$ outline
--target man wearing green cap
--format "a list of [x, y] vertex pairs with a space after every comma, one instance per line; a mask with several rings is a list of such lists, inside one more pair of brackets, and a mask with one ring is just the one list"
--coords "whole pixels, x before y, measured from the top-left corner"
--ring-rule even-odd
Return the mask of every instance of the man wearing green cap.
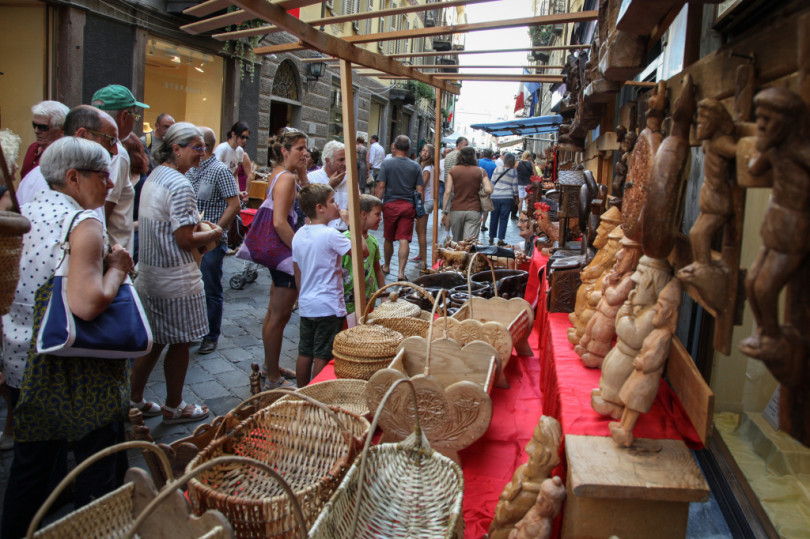
[[93, 95], [91, 104], [113, 116], [118, 129], [117, 155], [113, 157], [110, 169], [110, 178], [115, 187], [108, 193], [105, 205], [106, 224], [111, 245], [118, 243], [129, 252], [133, 252], [132, 238], [133, 234], [133, 208], [135, 193], [134, 188], [130, 180], [130, 158], [121, 141], [130, 135], [136, 121], [140, 119], [139, 108], [150, 108], [145, 104], [137, 101], [129, 89], [120, 85], [109, 85], [99, 90]]

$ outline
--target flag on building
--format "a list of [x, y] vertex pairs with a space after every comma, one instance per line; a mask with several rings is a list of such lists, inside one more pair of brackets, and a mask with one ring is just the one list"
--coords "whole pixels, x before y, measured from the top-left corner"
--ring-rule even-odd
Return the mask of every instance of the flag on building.
[[455, 99], [453, 99], [451, 103], [447, 119], [448, 123], [451, 123], [454, 115], [455, 103]]

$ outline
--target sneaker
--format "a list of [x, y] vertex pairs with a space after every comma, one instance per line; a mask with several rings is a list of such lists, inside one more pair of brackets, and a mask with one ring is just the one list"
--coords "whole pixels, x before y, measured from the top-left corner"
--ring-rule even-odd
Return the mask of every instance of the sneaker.
[[209, 354], [215, 351], [217, 347], [217, 341], [205, 339], [203, 339], [199, 348], [198, 353], [200, 355], [204, 355]]

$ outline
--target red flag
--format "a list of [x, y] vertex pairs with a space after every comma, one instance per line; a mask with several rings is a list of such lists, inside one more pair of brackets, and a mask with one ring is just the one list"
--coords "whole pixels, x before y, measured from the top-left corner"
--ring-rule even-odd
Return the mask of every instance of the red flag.
[[522, 111], [525, 107], [524, 96], [522, 91], [520, 91], [517, 96], [515, 105], [514, 112]]

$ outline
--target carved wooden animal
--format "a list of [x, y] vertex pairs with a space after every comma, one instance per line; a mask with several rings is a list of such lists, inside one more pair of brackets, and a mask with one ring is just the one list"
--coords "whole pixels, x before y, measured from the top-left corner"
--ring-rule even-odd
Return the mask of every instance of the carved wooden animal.
[[453, 269], [459, 271], [465, 271], [469, 263], [469, 252], [449, 249], [443, 249], [439, 248], [439, 258], [445, 260], [444, 269]]
[[674, 248], [676, 234], [680, 233], [680, 223], [688, 158], [690, 153], [689, 140], [689, 133], [696, 107], [694, 93], [696, 89], [688, 73], [684, 79], [682, 92], [674, 104], [672, 118], [672, 128], [669, 136], [663, 140], [655, 155], [647, 185], [647, 193], [644, 212], [642, 216], [642, 244], [645, 254], [653, 258], [666, 258]]
[[535, 505], [509, 534], [509, 539], [550, 539], [552, 532], [554, 519], [559, 515], [566, 496], [566, 491], [559, 476], [544, 480]]
[[495, 510], [494, 517], [489, 529], [488, 539], [506, 539], [517, 522], [521, 520], [536, 502], [541, 492], [543, 482], [560, 462], [558, 452], [562, 439], [562, 433], [560, 425], [556, 419], [542, 415], [525, 450], [529, 456], [528, 462], [520, 466], [514, 473], [512, 480], [505, 486]]
[[559, 230], [560, 226], [559, 222], [552, 222], [549, 215], [550, 206], [544, 203], [539, 203], [539, 207], [535, 212], [537, 224], [541, 234], [545, 234], [549, 239], [552, 244], [558, 241], [560, 235]]
[[633, 430], [640, 414], [649, 412], [660, 386], [660, 380], [671, 349], [672, 339], [676, 328], [682, 293], [680, 282], [673, 278], [662, 290], [654, 307], [652, 323], [654, 328], [644, 340], [640, 352], [633, 362], [633, 371], [623, 385], [619, 395], [624, 407], [620, 422], [610, 422], [611, 438], [619, 445], [630, 447], [634, 441]]
[[616, 318], [616, 328], [617, 342], [604, 359], [598, 388], [592, 391], [592, 407], [598, 414], [620, 418], [623, 408], [623, 402], [620, 397], [620, 392], [625, 382], [633, 371], [633, 362], [638, 354], [645, 339], [653, 329], [654, 306], [660, 293], [672, 277], [672, 269], [666, 261], [642, 257], [633, 278], [637, 286], [628, 300], [619, 311]]
[[666, 106], [666, 83], [661, 80], [654, 94], [649, 100], [647, 115], [647, 127], [640, 133], [630, 157], [622, 205], [622, 224], [625, 235], [635, 241], [642, 241], [642, 230], [639, 218], [645, 203], [647, 186], [655, 154], [662, 141], [661, 127]]

